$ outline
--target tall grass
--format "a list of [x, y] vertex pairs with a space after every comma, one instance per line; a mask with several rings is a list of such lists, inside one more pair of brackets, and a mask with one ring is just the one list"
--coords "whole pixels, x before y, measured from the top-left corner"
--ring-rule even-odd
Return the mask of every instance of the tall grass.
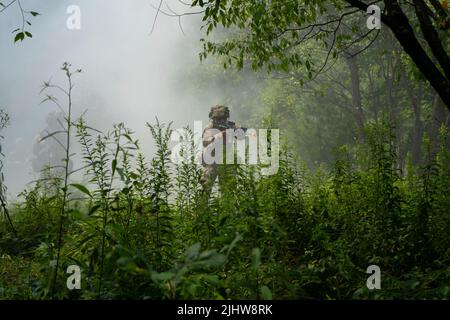
[[[67, 170], [54, 189], [41, 182], [23, 193], [23, 200], [13, 208], [12, 221], [22, 242], [20, 247], [13, 245], [13, 232], [6, 220], [0, 224], [1, 241], [0, 246], [1, 259], [0, 295], [4, 298], [46, 298], [46, 267], [54, 258], [55, 240], [57, 252], [56, 266], [79, 265], [82, 271], [82, 289], [70, 291], [64, 287], [66, 275], [54, 269], [52, 296], [56, 298], [107, 299], [211, 299], [360, 298], [449, 298], [450, 227], [449, 176], [450, 154], [446, 147], [449, 132], [443, 128], [441, 134], [442, 145], [440, 151], [421, 167], [410, 166], [407, 173], [397, 171], [398, 157], [392, 143], [394, 139], [387, 124], [369, 127], [366, 142], [354, 150], [343, 146], [340, 158], [331, 169], [323, 167], [311, 172], [285, 148], [281, 154], [278, 173], [272, 176], [261, 176], [259, 167], [242, 165], [229, 168], [231, 173], [212, 194], [210, 202], [206, 202], [199, 183], [200, 172], [193, 151], [196, 147], [189, 142], [179, 152], [188, 162], [172, 166], [170, 144], [171, 126], [157, 122], [147, 125], [156, 145], [154, 157], [147, 159], [130, 129], [119, 123], [108, 133], [102, 133], [87, 125], [82, 117], [74, 123], [67, 117], [67, 129], [74, 125], [84, 161], [85, 183], [77, 183]], [[383, 291], [369, 291], [366, 286], [366, 268], [372, 264], [380, 265]], [[15, 266], [24, 262], [28, 269], [15, 272]]]

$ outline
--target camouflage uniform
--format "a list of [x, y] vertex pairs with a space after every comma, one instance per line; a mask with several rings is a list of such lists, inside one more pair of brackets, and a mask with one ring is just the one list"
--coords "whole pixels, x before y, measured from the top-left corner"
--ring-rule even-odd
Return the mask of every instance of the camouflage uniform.
[[[237, 129], [236, 125], [232, 122], [228, 121], [229, 111], [227, 107], [221, 106], [216, 106], [211, 109], [209, 116], [211, 120], [209, 124], [204, 129], [202, 137], [203, 148], [206, 148], [207, 146], [215, 141], [216, 137], [214, 133], [211, 129], [216, 129], [222, 132], [228, 129]], [[210, 164], [202, 163], [202, 171], [201, 182], [205, 191], [209, 194], [213, 187], [215, 181], [218, 176], [219, 179], [219, 184], [223, 189], [223, 183], [226, 175], [231, 174], [234, 168], [232, 164], [226, 165], [224, 160], [223, 164]], [[216, 119], [225, 117], [226, 121], [221, 123], [216, 123]], [[223, 138], [224, 142], [225, 144], [225, 138]]]

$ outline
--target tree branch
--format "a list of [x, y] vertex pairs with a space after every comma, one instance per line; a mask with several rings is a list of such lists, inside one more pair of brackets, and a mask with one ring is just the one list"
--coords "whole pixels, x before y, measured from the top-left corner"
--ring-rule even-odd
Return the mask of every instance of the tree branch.
[[421, 0], [413, 0], [415, 7], [415, 12], [419, 19], [419, 23], [424, 37], [428, 44], [433, 54], [436, 58], [443, 69], [446, 76], [450, 81], [450, 59], [442, 45], [441, 41], [437, 32], [433, 26], [426, 12], [427, 7], [425, 3]]

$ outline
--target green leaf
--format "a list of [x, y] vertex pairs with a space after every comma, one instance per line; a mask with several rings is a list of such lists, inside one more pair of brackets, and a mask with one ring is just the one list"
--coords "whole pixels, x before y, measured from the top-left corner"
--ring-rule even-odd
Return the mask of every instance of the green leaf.
[[236, 245], [241, 239], [242, 241], [242, 236], [238, 233], [237, 232], [235, 239], [230, 243], [232, 244], [224, 246], [220, 252], [222, 253], [223, 252], [226, 250], [227, 250], [226, 256], [228, 257], [231, 251]]
[[25, 32], [26, 36], [29, 36], [27, 37], [32, 38], [32, 34], [30, 32], [26, 31]]
[[260, 288], [261, 294], [262, 299], [267, 300], [272, 300], [272, 294], [270, 289], [266, 286], [263, 286]]
[[223, 265], [226, 261], [226, 256], [222, 254], [215, 252], [215, 250], [210, 250], [204, 252], [200, 255], [199, 260], [194, 262], [192, 266], [193, 266], [193, 270], [194, 268], [201, 269], [206, 268], [217, 267]]
[[37, 12], [33, 11], [32, 11], [29, 13], [33, 16], [41, 15]]
[[78, 219], [82, 219], [84, 215], [78, 210], [74, 209], [69, 209], [67, 212], [67, 214], [71, 214], [72, 218]]
[[39, 139], [39, 142], [42, 142], [47, 139], [57, 134], [66, 133], [66, 131], [59, 130], [61, 131], [56, 131], [49, 134]]
[[127, 271], [133, 274], [135, 273], [138, 267], [137, 266], [133, 259], [129, 257], [120, 257], [116, 262], [120, 267], [122, 270]]
[[95, 205], [91, 208], [90, 209], [88, 213], [89, 217], [90, 216], [96, 212], [101, 206], [100, 204], [97, 204]]
[[125, 178], [123, 168], [117, 167], [116, 169], [119, 175], [121, 180], [124, 181], [125, 181]]
[[72, 184], [70, 185], [74, 187], [83, 193], [87, 195], [92, 198], [92, 196], [88, 189], [84, 186], [80, 184]]
[[187, 260], [192, 260], [197, 258], [198, 256], [201, 245], [200, 243], [196, 243], [187, 249], [186, 254]]
[[25, 37], [25, 33], [23, 32], [19, 32], [21, 33], [17, 33], [14, 39], [14, 42], [16, 42], [20, 40], [20, 41], [24, 41], [23, 40]]
[[135, 173], [132, 172], [129, 174], [130, 178], [134, 179], [138, 179], [139, 177], [140, 176]]
[[175, 273], [169, 271], [167, 272], [158, 273], [156, 272], [152, 272], [151, 277], [154, 282], [158, 282], [165, 281], [172, 279], [175, 275]]
[[252, 265], [254, 269], [257, 269], [261, 263], [261, 256], [260, 249], [258, 248], [253, 248], [252, 251]]
[[114, 174], [116, 170], [117, 164], [117, 159], [113, 159], [112, 162], [112, 174]]

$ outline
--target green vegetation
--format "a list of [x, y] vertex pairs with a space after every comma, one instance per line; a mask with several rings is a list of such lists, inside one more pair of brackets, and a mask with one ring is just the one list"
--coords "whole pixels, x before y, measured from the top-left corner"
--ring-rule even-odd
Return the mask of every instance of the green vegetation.
[[[21, 194], [21, 201], [9, 207], [14, 230], [7, 219], [2, 217], [0, 228], [0, 294], [3, 299], [95, 299], [244, 299], [248, 298], [265, 299], [321, 298], [325, 299], [408, 298], [431, 298], [444, 299], [449, 297], [450, 263], [450, 197], [450, 153], [446, 146], [448, 131], [442, 126], [439, 151], [418, 167], [408, 162], [406, 173], [400, 174], [390, 126], [385, 122], [366, 126], [366, 140], [355, 148], [342, 147], [330, 170], [322, 166], [310, 171], [286, 149], [281, 154], [279, 172], [272, 176], [261, 176], [256, 166], [237, 166], [235, 175], [206, 202], [199, 183], [199, 169], [191, 155], [189, 162], [176, 166], [170, 164], [170, 124], [147, 124], [158, 150], [150, 161], [141, 152], [131, 130], [119, 123], [109, 133], [103, 134], [88, 126], [82, 118], [73, 121], [70, 109], [65, 111], [66, 128], [60, 133], [68, 138], [74, 129], [85, 163], [86, 184], [74, 183], [68, 168], [71, 144], [64, 145], [67, 151], [63, 173], [48, 167], [44, 178]], [[382, 273], [382, 290], [369, 291], [366, 287], [366, 268], [373, 264], [380, 266]], [[82, 269], [82, 289], [70, 291], [66, 286], [66, 268], [74, 263]], [[68, 99], [67, 108], [71, 107], [72, 72], [68, 63], [62, 67], [69, 80], [68, 90], [46, 82], [45, 89], [63, 89]], [[188, 146], [181, 151], [188, 155], [191, 150]]]
[[[0, 299], [450, 299], [450, 78], [448, 1], [376, 1], [382, 8], [382, 29], [366, 29], [368, 1], [256, 1], [192, 0], [191, 7], [203, 17], [202, 65], [188, 66], [180, 76], [180, 96], [211, 97], [231, 106], [233, 118], [256, 128], [281, 129], [282, 147], [278, 172], [271, 176], [261, 175], [262, 166], [238, 165], [207, 200], [200, 183], [201, 172], [189, 142], [179, 152], [187, 161], [176, 165], [170, 162], [172, 124], [146, 123], [156, 146], [153, 158], [144, 153], [132, 130], [123, 123], [116, 124], [106, 134], [88, 125], [89, 119], [73, 117], [73, 78], [81, 72], [65, 62], [62, 69], [68, 80], [67, 86], [44, 83], [45, 100], [59, 108], [61, 130], [49, 133], [40, 140], [51, 140], [65, 151], [61, 164], [44, 168], [40, 179], [21, 193], [17, 201], [8, 203], [0, 161]], [[37, 12], [23, 10], [19, 0], [12, 0], [0, 13], [15, 4], [22, 15], [22, 28], [15, 30], [15, 41], [34, 40], [25, 28], [26, 16], [37, 16]], [[381, 268], [381, 290], [368, 290], [366, 269], [373, 264]], [[66, 285], [68, 265], [81, 267], [81, 290], [69, 290]], [[8, 114], [0, 112], [0, 131], [9, 124]], [[83, 165], [74, 170], [75, 152], [81, 153]], [[57, 100], [50, 91], [56, 91], [67, 100]], [[186, 140], [194, 138], [189, 129]]]

